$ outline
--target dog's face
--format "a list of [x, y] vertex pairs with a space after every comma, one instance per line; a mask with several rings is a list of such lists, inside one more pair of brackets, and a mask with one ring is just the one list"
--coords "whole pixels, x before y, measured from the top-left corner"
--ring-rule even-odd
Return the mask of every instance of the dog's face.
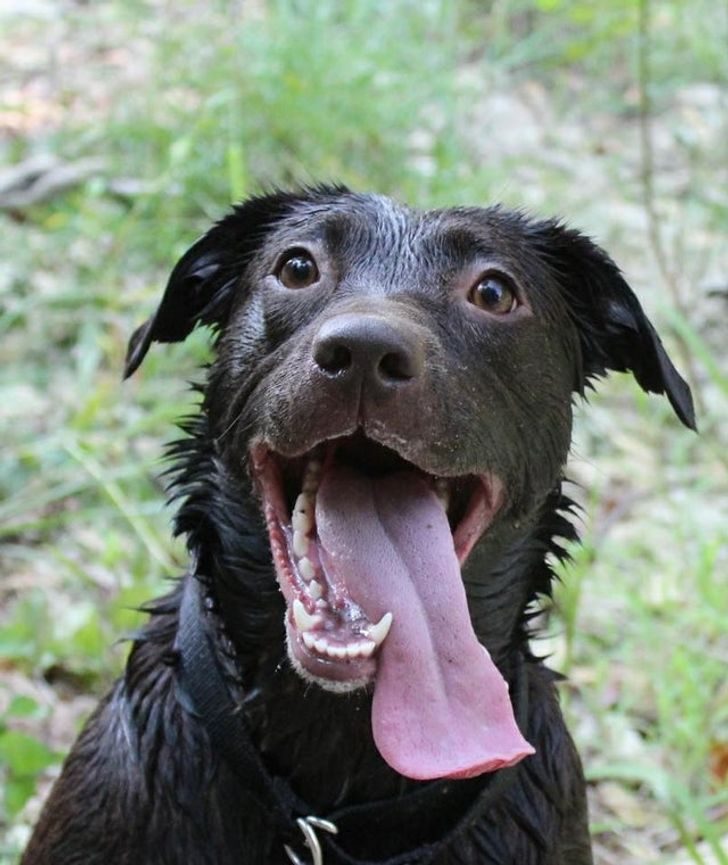
[[684, 423], [693, 424], [689, 394], [634, 297], [612, 262], [586, 239], [551, 222], [535, 223], [497, 209], [457, 209], [417, 213], [379, 197], [354, 195], [341, 189], [254, 198], [216, 226], [185, 255], [174, 271], [159, 310], [132, 338], [126, 374], [137, 368], [152, 340], [180, 340], [200, 321], [218, 327], [217, 354], [205, 393], [218, 458], [234, 483], [255, 485], [266, 523], [278, 582], [286, 603], [285, 627], [290, 661], [303, 677], [333, 691], [373, 686], [373, 733], [380, 752], [395, 769], [411, 778], [463, 777], [514, 763], [532, 751], [515, 724], [506, 683], [475, 634], [463, 574], [474, 548], [502, 551], [513, 537], [513, 525], [535, 513], [559, 479], [569, 449], [572, 395], [608, 369], [632, 370], [644, 389], [666, 393]]

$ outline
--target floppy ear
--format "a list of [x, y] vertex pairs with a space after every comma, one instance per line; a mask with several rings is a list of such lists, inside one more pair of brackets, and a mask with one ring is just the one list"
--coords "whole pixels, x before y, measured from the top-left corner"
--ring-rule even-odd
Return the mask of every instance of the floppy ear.
[[134, 332], [129, 341], [123, 378], [131, 376], [143, 360], [152, 342], [175, 342], [184, 340], [198, 324], [222, 325], [245, 266], [266, 232], [297, 200], [301, 200], [305, 195], [277, 192], [272, 194], [249, 199], [217, 223], [184, 254], [172, 271], [159, 306], [154, 314]]
[[540, 253], [555, 273], [564, 292], [569, 311], [578, 331], [582, 352], [582, 374], [578, 389], [582, 392], [591, 377], [604, 376], [608, 370], [631, 371], [644, 391], [666, 395], [679, 419], [689, 428], [696, 429], [692, 397], [689, 387], [677, 371], [666, 352], [658, 335], [615, 263], [604, 251], [579, 232], [567, 229], [557, 221], [536, 223], [533, 227]]

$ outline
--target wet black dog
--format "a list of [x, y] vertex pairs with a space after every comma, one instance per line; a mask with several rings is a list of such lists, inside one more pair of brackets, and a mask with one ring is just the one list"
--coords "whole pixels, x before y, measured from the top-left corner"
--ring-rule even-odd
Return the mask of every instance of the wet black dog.
[[569, 447], [573, 396], [609, 370], [631, 371], [646, 391], [666, 394], [681, 421], [694, 426], [691, 396], [615, 264], [586, 238], [551, 221], [538, 222], [498, 209], [464, 208], [418, 213], [383, 198], [326, 188], [250, 199], [213, 228], [178, 262], [156, 314], [132, 336], [126, 373], [133, 374], [153, 341], [181, 341], [201, 322], [216, 330], [216, 356], [204, 385], [201, 411], [173, 449], [176, 494], [182, 499], [176, 529], [187, 536], [191, 566], [178, 590], [151, 608], [151, 621], [137, 638], [124, 676], [91, 718], [62, 770], [24, 858], [23, 865], [275, 865], [279, 863], [497, 863], [513, 865], [584, 865], [591, 861], [582, 770], [557, 704], [555, 677], [529, 650], [529, 618], [535, 599], [550, 592], [549, 558], [564, 556], [555, 538], [575, 538], [560, 482]]

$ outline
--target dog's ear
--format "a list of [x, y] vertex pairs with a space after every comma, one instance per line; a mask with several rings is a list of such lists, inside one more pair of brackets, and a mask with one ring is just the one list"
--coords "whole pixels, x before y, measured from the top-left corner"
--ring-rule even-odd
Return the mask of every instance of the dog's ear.
[[152, 342], [176, 342], [184, 340], [198, 324], [221, 326], [224, 322], [233, 296], [240, 282], [242, 271], [269, 228], [295, 203], [313, 196], [318, 190], [300, 194], [277, 192], [247, 200], [218, 222], [183, 255], [172, 271], [161, 301], [155, 313], [131, 335], [127, 352], [123, 378], [131, 376], [143, 360]]
[[689, 428], [696, 429], [694, 410], [690, 389], [673, 364], [662, 344], [661, 340], [617, 266], [605, 252], [585, 236], [554, 221], [532, 224], [540, 255], [551, 268], [563, 290], [570, 314], [577, 328], [582, 351], [582, 368], [577, 386], [581, 393], [591, 377], [604, 376], [608, 370], [632, 372], [636, 380], [645, 391], [666, 395], [679, 419]]

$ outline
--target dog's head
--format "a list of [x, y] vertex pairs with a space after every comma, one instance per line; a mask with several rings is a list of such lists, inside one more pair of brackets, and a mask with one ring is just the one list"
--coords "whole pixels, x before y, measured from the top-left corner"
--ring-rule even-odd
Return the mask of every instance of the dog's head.
[[413, 778], [461, 777], [509, 765], [531, 751], [514, 722], [506, 684], [470, 623], [474, 594], [488, 594], [488, 586], [467, 574], [476, 550], [497, 558], [515, 537], [513, 527], [533, 516], [560, 479], [569, 448], [573, 394], [609, 370], [631, 371], [644, 390], [666, 395], [683, 423], [694, 426], [691, 396], [626, 282], [607, 255], [583, 236], [552, 221], [539, 222], [499, 209], [456, 208], [422, 213], [408, 210], [384, 198], [324, 188], [250, 199], [212, 228], [177, 263], [156, 314], [132, 336], [125, 375], [137, 369], [152, 342], [182, 341], [200, 322], [217, 328], [216, 351], [204, 398], [215, 454], [229, 480], [258, 493], [280, 589], [286, 602], [285, 626], [289, 657], [301, 675], [329, 689], [348, 690], [374, 684], [373, 731], [380, 752], [395, 769]]

